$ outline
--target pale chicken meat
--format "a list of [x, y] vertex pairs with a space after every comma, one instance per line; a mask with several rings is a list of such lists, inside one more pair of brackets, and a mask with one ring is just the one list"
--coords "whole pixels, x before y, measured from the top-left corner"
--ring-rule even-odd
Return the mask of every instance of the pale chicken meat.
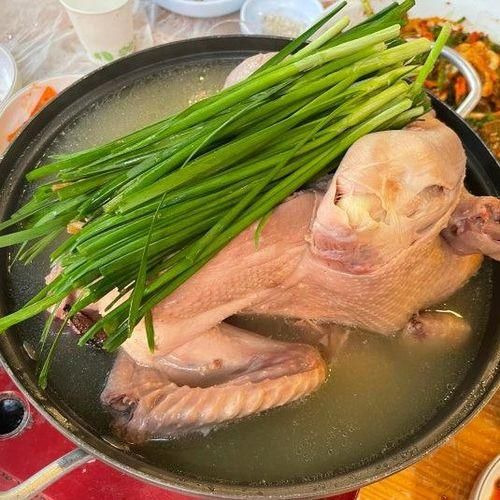
[[[489, 245], [481, 244], [482, 238], [470, 238], [467, 231], [453, 231], [453, 245], [444, 237], [460, 216], [462, 204], [473, 199], [499, 210], [499, 199], [478, 199], [464, 192], [465, 156], [457, 135], [430, 115], [403, 130], [381, 132], [365, 136], [349, 149], [325, 193], [310, 191], [298, 193], [276, 209], [263, 229], [257, 248], [254, 239], [255, 225], [243, 232], [192, 278], [154, 309], [155, 351], [150, 353], [142, 323], [123, 347], [101, 398], [116, 412], [116, 428], [129, 442], [164, 437], [244, 416], [291, 402], [317, 389], [328, 374], [319, 349], [304, 344], [280, 342], [227, 325], [223, 320], [237, 313], [269, 314], [358, 327], [387, 335], [403, 330], [416, 336], [445, 336], [437, 318], [421, 315], [418, 323], [413, 315], [458, 290], [480, 267], [483, 251], [496, 258], [500, 243], [495, 237], [494, 217], [474, 231], [488, 230]], [[467, 330], [466, 326], [442, 316], [461, 336]], [[456, 251], [461, 236], [466, 237], [467, 251]]]
[[[471, 329], [462, 318], [424, 310], [458, 290], [480, 267], [484, 254], [500, 260], [500, 199], [473, 196], [464, 190], [465, 154], [457, 135], [430, 114], [401, 130], [373, 133], [359, 140], [349, 149], [325, 192], [313, 190], [297, 193], [274, 210], [255, 245], [256, 224], [241, 233], [201, 270], [154, 309], [155, 351], [151, 353], [147, 344], [144, 324], [139, 324], [120, 351], [101, 398], [114, 411], [116, 432], [130, 442], [169, 437], [245, 416], [288, 403], [316, 391], [328, 374], [324, 357], [331, 359], [347, 338], [351, 326], [386, 335], [399, 333], [412, 342], [432, 338], [451, 342], [465, 338]], [[303, 343], [282, 342], [231, 326], [224, 321], [237, 313], [273, 315], [292, 319], [298, 324], [317, 325], [316, 347]], [[260, 54], [245, 61], [227, 77], [226, 86], [233, 85], [259, 68], [273, 54]], [[112, 299], [111, 295], [98, 304], [101, 312]]]
[[466, 342], [470, 338], [471, 328], [468, 322], [458, 314], [451, 311], [426, 311], [413, 316], [402, 332], [402, 335], [405, 340], [411, 342], [431, 342], [437, 345], [441, 343], [449, 343], [456, 345]]
[[116, 431], [126, 439], [135, 442], [157, 437], [162, 437], [242, 417], [293, 401], [315, 390], [325, 380], [326, 368], [318, 352], [311, 346], [274, 341], [223, 323], [208, 330], [165, 356], [161, 356], [148, 366], [143, 366], [124, 351], [119, 354], [102, 397], [105, 402], [117, 410]]
[[246, 58], [242, 63], [237, 66], [230, 72], [225, 81], [224, 88], [234, 85], [247, 78], [252, 74], [270, 59], [276, 53], [272, 52], [267, 53], [260, 53], [253, 56]]
[[475, 197], [464, 191], [460, 202], [453, 213], [447, 227], [443, 233], [445, 240], [453, 247], [455, 251], [461, 254], [470, 254], [478, 251], [500, 261], [500, 205], [497, 198], [487, 196], [479, 197]]

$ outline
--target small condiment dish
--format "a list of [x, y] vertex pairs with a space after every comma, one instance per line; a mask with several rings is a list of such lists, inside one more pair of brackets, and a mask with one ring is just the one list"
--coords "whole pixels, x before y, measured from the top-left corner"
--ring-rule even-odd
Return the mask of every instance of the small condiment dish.
[[468, 499], [470, 500], [494, 500], [499, 498], [500, 490], [500, 455], [497, 455], [487, 466], [479, 476], [476, 481]]
[[290, 37], [298, 35], [320, 18], [324, 11], [323, 7], [319, 0], [246, 0], [241, 9], [240, 16], [240, 22], [241, 32], [245, 34], [281, 35]]

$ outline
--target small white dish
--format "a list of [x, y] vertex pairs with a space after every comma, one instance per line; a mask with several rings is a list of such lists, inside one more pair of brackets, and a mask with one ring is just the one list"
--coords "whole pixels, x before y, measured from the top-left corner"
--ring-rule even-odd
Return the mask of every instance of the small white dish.
[[469, 496], [469, 500], [488, 500], [497, 498], [498, 492], [498, 482], [500, 479], [500, 454], [491, 461], [478, 478]]
[[[240, 22], [241, 32], [247, 34], [279, 35], [292, 37], [298, 35], [310, 26], [324, 14], [324, 9], [319, 0], [246, 0], [240, 12]], [[285, 21], [282, 26], [280, 19]], [[292, 32], [287, 33], [288, 29]]]
[[23, 88], [17, 92], [6, 102], [4, 107], [0, 111], [0, 157], [17, 135], [17, 131], [24, 127], [34, 114], [34, 110], [39, 102], [46, 88], [50, 87], [55, 91], [56, 95], [68, 86], [78, 80], [83, 75], [66, 75], [46, 79], [32, 83]]
[[241, 8], [244, 0], [155, 0], [155, 2], [162, 7], [175, 13], [191, 17], [202, 18], [209, 18], [227, 15], [237, 11]]
[[9, 51], [4, 47], [0, 45], [0, 109], [7, 101], [21, 86], [21, 81], [18, 72], [15, 60]]

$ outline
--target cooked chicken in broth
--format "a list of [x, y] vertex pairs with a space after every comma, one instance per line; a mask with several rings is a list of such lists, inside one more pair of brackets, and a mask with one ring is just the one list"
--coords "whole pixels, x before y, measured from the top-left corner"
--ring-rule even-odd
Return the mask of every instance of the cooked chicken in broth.
[[[399, 131], [372, 132], [350, 147], [325, 193], [314, 191], [299, 193], [274, 210], [256, 245], [254, 238], [256, 227], [249, 227], [191, 279], [153, 310], [156, 350], [152, 354], [147, 345], [144, 324], [138, 326], [119, 355], [101, 399], [116, 412], [116, 428], [125, 439], [132, 442], [165, 437], [235, 419], [288, 403], [315, 391], [326, 380], [327, 368], [319, 350], [304, 344], [277, 341], [228, 324], [223, 321], [238, 313], [260, 314], [335, 323], [387, 335], [403, 331], [405, 336], [448, 337], [454, 342], [469, 330], [462, 320], [446, 314], [430, 315], [418, 313], [453, 294], [480, 268], [482, 253], [499, 258], [500, 200], [474, 197], [464, 190], [465, 155], [459, 139], [453, 132], [430, 114]], [[243, 63], [239, 76], [244, 78], [267, 59], [259, 55]], [[101, 313], [114, 297], [99, 305]], [[226, 84], [238, 81], [233, 71]]]
[[[461, 381], [485, 325], [479, 312], [490, 298], [489, 262], [479, 271], [484, 255], [499, 260], [500, 200], [473, 196], [464, 187], [465, 155], [458, 136], [431, 114], [401, 130], [372, 133], [356, 142], [348, 151], [325, 189], [312, 189], [296, 193], [274, 210], [255, 241], [256, 224], [239, 235], [201, 270], [154, 309], [155, 352], [149, 351], [143, 322], [139, 324], [119, 352], [106, 381], [107, 361], [96, 371], [94, 385], [104, 405], [111, 416], [114, 433], [147, 456], [161, 457], [166, 466], [197, 476], [229, 480], [237, 471], [244, 482], [275, 481], [343, 468], [378, 452], [425, 422], [447, 394]], [[57, 378], [58, 389], [77, 408], [80, 402], [72, 374]], [[227, 78], [230, 85], [247, 76], [267, 59], [267, 55], [244, 64]], [[88, 319], [94, 320], [115, 297], [114, 292], [88, 310]], [[424, 381], [440, 379], [435, 388], [427, 392]], [[466, 299], [448, 298], [464, 286]], [[260, 417], [241, 419], [282, 406]], [[108, 106], [121, 110], [119, 98]], [[256, 452], [269, 445], [265, 458]], [[198, 86], [198, 69], [190, 71]], [[101, 414], [99, 428], [108, 427]], [[387, 425], [383, 436], [374, 431]], [[415, 397], [421, 406], [409, 407]], [[54, 361], [54, 372], [63, 369]], [[78, 127], [68, 135], [78, 136]], [[106, 354], [93, 352], [95, 358]]]
[[[382, 334], [392, 334], [404, 329], [406, 334], [439, 336], [442, 321], [450, 337], [463, 335], [463, 324], [442, 314], [432, 320], [418, 312], [446, 298], [465, 283], [482, 263], [481, 248], [475, 246], [474, 227], [455, 234], [456, 240], [463, 240], [460, 254], [440, 235], [470, 197], [464, 192], [465, 157], [458, 136], [430, 115], [423, 121], [415, 123], [403, 130], [370, 134], [356, 143], [346, 154], [326, 193], [302, 192], [277, 208], [263, 230], [257, 249], [253, 237], [255, 226], [240, 235], [194, 277], [154, 310], [157, 351], [151, 354], [146, 344], [144, 327], [140, 325], [125, 344], [102, 395], [103, 402], [122, 413], [117, 422], [120, 432], [130, 441], [170, 436], [178, 432], [234, 419], [293, 401], [314, 391], [325, 379], [327, 371], [319, 351], [307, 345], [278, 342], [223, 323], [226, 318], [241, 312], [293, 317], [358, 327]], [[494, 238], [495, 225], [483, 227], [490, 245], [482, 246], [494, 256], [500, 245]], [[472, 222], [481, 216], [481, 211], [470, 210], [468, 216]], [[487, 199], [482, 202], [498, 206], [499, 200]]]

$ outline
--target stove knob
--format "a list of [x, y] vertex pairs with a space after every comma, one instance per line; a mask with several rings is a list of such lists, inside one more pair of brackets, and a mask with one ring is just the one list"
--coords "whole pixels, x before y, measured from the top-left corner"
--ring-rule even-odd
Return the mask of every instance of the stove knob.
[[29, 417], [29, 410], [26, 402], [19, 395], [14, 392], [2, 392], [0, 395], [0, 440], [9, 438], [17, 435], [24, 429]]

